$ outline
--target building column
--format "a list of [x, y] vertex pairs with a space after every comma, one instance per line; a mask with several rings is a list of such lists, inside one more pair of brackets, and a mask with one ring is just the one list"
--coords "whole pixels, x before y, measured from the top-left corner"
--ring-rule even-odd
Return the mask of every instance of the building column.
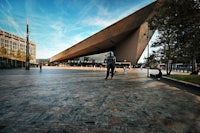
[[138, 29], [134, 31], [128, 36], [117, 45], [115, 49], [117, 49], [114, 51], [116, 56], [116, 60], [119, 62], [128, 61], [126, 62], [131, 62], [131, 64], [136, 64], [143, 52], [148, 43], [145, 34], [147, 33], [148, 27], [148, 23], [146, 22], [142, 24]]

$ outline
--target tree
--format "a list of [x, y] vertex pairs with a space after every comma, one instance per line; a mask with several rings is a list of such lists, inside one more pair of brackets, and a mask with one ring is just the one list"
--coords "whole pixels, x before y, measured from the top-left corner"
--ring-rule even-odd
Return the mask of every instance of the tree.
[[15, 59], [15, 57], [14, 53], [15, 53], [13, 49], [11, 47], [10, 52], [10, 57], [11, 59]]
[[21, 52], [19, 48], [17, 51], [17, 55], [16, 56], [17, 60], [21, 61]]
[[23, 50], [21, 53], [21, 58], [22, 66], [23, 68], [23, 62], [26, 62], [26, 54]]
[[[14, 65], [14, 68], [16, 63], [15, 52], [13, 48], [12, 49], [11, 47], [10, 52], [8, 56], [9, 60], [10, 58], [10, 64], [11, 62], [10, 66], [13, 67]], [[13, 64], [13, 60], [15, 60], [15, 64]]]
[[2, 46], [0, 49], [1, 57], [2, 55], [2, 61], [5, 56], [6, 58], [7, 53], [7, 51], [6, 47]]
[[[193, 60], [200, 55], [199, 52], [200, 52], [199, 37], [200, 25], [199, 27], [200, 22], [199, 15], [200, 3], [196, 0], [186, 0], [188, 1], [182, 0], [158, 0], [157, 3], [153, 17], [149, 20], [149, 27], [154, 30], [157, 29], [159, 34], [159, 38], [153, 45], [153, 47], [157, 47], [157, 46], [161, 47], [160, 53], [168, 68], [169, 62], [177, 60], [181, 54], [182, 58]], [[170, 70], [167, 69], [167, 74], [170, 74]], [[190, 52], [194, 50], [196, 52]]]
[[[196, 0], [188, 0], [183, 2], [177, 6], [178, 9], [183, 9], [177, 15], [178, 19], [177, 32], [177, 40], [178, 40], [180, 44], [179, 46], [181, 50], [179, 51], [185, 56], [183, 57], [189, 61], [187, 62], [192, 62], [192, 71], [196, 71], [196, 61], [200, 56], [200, 47], [199, 43], [200, 39], [199, 35], [200, 33], [200, 2]], [[183, 3], [185, 5], [180, 5]]]
[[[6, 67], [7, 63], [8, 63], [8, 59], [6, 58], [7, 56], [7, 51], [6, 47], [2, 46], [0, 47], [0, 51], [2, 59], [2, 65], [5, 67]], [[6, 63], [3, 63], [4, 56], [6, 59]], [[5, 65], [5, 66], [4, 66], [4, 65]]]
[[16, 57], [18, 61], [21, 61], [21, 65], [23, 68], [23, 61], [22, 57], [23, 59], [23, 54], [19, 48], [17, 51], [17, 53]]
[[3, 45], [0, 49], [0, 51], [2, 58], [6, 56], [7, 52], [7, 50]]
[[23, 62], [26, 62], [26, 52], [23, 51], [21, 55], [22, 55], [21, 58]]
[[30, 61], [33, 60], [33, 55], [31, 53], [29, 56]]
[[157, 59], [159, 58], [156, 52], [157, 51], [153, 51], [153, 53], [147, 58], [145, 58], [147, 63], [145, 64], [151, 68], [156, 68], [158, 64], [159, 60]]

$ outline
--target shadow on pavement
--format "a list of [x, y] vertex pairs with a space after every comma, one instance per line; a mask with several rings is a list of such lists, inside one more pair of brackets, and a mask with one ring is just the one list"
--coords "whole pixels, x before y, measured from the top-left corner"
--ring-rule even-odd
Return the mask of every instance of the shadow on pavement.
[[171, 80], [167, 80], [163, 78], [160, 80], [160, 81], [164, 83], [169, 84], [171, 86], [173, 86], [182, 90], [184, 90], [193, 94], [200, 96], [200, 88], [196, 87], [193, 87], [189, 85], [176, 82], [170, 81]]

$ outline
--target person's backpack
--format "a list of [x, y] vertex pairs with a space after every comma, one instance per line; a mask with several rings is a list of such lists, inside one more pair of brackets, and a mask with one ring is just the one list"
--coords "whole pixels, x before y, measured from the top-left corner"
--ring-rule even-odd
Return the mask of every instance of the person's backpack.
[[108, 56], [106, 62], [107, 60], [107, 63], [108, 65], [113, 64], [114, 66], [115, 62], [115, 57], [113, 56]]

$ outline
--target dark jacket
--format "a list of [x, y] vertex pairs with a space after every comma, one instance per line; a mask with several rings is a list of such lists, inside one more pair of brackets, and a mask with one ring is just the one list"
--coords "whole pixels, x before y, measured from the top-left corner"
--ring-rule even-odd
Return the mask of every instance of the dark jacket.
[[106, 59], [107, 67], [115, 67], [115, 64], [116, 60], [115, 56], [108, 56]]

